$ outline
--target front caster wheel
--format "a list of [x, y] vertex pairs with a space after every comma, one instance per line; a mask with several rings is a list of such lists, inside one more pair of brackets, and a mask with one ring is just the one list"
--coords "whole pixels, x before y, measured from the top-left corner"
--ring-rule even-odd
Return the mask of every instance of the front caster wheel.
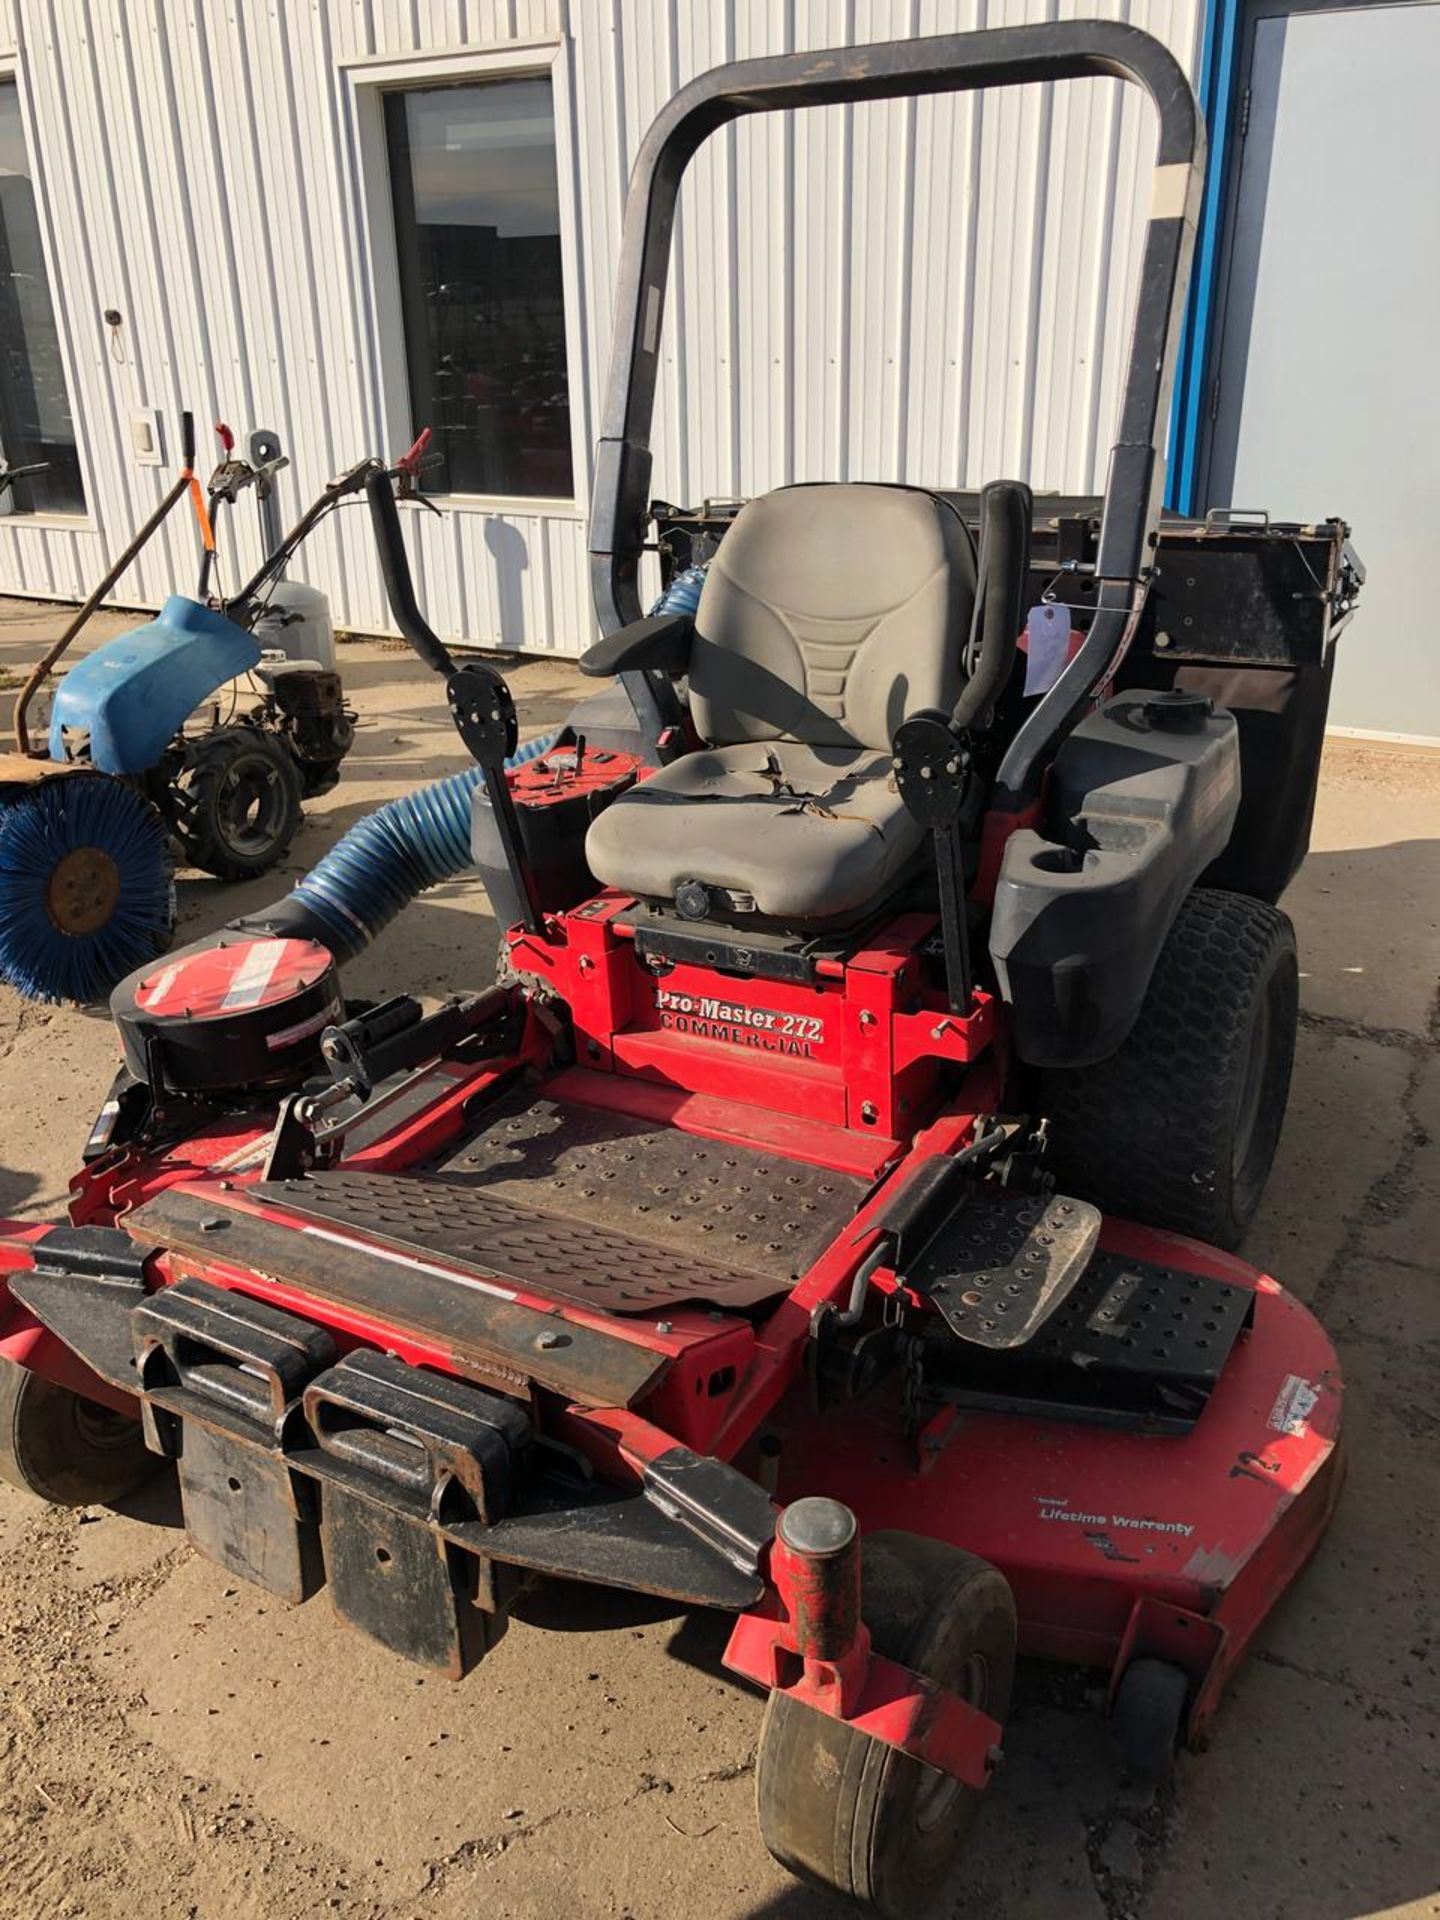
[[140, 1423], [48, 1381], [8, 1360], [0, 1360], [0, 1479], [55, 1505], [109, 1504], [136, 1490], [164, 1463], [146, 1448]]
[[[801, 1879], [848, 1896], [895, 1920], [929, 1912], [953, 1869], [982, 1797], [976, 1790], [783, 1694], [774, 1693], [768, 1701], [757, 1758], [757, 1802], [762, 1837], [774, 1857]], [[862, 1608], [876, 1651], [947, 1687], [1000, 1722], [1007, 1713], [1014, 1669], [1017, 1627], [1013, 1600], [1004, 1577], [986, 1562], [944, 1543], [900, 1532], [879, 1532], [862, 1540]]]
[[1132, 1662], [1124, 1671], [1116, 1691], [1111, 1716], [1123, 1766], [1131, 1778], [1158, 1788], [1168, 1783], [1180, 1739], [1189, 1692], [1189, 1678], [1183, 1670], [1169, 1662], [1145, 1656]]

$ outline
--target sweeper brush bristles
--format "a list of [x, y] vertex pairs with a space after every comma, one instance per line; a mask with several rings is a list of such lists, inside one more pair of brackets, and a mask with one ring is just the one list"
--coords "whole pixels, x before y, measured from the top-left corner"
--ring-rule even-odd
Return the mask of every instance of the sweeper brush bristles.
[[165, 827], [158, 812], [134, 787], [100, 774], [60, 775], [0, 797], [0, 977], [30, 999], [89, 1003], [106, 995], [120, 979], [167, 946], [174, 925], [174, 897]]

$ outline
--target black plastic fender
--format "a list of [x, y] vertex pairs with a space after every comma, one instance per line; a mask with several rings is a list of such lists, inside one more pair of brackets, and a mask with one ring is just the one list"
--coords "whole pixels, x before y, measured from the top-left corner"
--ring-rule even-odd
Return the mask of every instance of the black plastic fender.
[[1013, 1009], [1013, 1043], [1021, 1060], [1038, 1067], [1083, 1066], [1108, 1057], [1123, 1042], [1137, 1017], [1159, 952], [1184, 896], [1229, 841], [1241, 798], [1240, 762], [1235, 718], [1195, 694], [1136, 691], [1116, 696], [1080, 723], [1057, 752], [1048, 788], [1045, 831], [1019, 830], [1006, 843], [990, 929], [990, 950], [1003, 996]]

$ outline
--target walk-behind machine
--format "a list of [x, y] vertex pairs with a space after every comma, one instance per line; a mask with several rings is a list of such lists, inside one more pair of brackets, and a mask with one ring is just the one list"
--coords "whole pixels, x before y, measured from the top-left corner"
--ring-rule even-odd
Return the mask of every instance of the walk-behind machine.
[[[319, 591], [283, 576], [308, 533], [341, 501], [359, 495], [375, 462], [368, 459], [328, 484], [287, 535], [275, 523], [274, 476], [287, 464], [273, 435], [252, 435], [249, 459], [236, 457], [229, 427], [217, 426], [223, 456], [205, 488], [195, 475], [193, 419], [184, 415], [182, 470], [158, 507], [35, 665], [15, 700], [13, 752], [0, 753], [0, 977], [32, 998], [87, 1001], [102, 997], [133, 967], [168, 946], [173, 929], [172, 845], [187, 863], [224, 880], [252, 879], [283, 860], [302, 821], [302, 801], [333, 788], [354, 736], [354, 715], [344, 700], [328, 609]], [[31, 737], [32, 704], [66, 652], [125, 571], [187, 496], [194, 505], [203, 550], [196, 596], [171, 595], [156, 618], [97, 647], [55, 684], [44, 743]], [[216, 571], [216, 521], [249, 488], [257, 494], [267, 552], [255, 575], [222, 595]], [[425, 437], [399, 465], [409, 484], [423, 459]], [[2, 487], [32, 469], [0, 469]]]
[[[733, 1614], [726, 1665], [767, 1696], [756, 1764], [759, 1823], [771, 1852], [798, 1873], [896, 1916], [925, 1913], [997, 1772], [1016, 1651], [1098, 1668], [1131, 1767], [1159, 1775], [1177, 1741], [1197, 1742], [1256, 1630], [1321, 1538], [1339, 1489], [1341, 1384], [1331, 1343], [1303, 1306], [1231, 1252], [1255, 1209], [1281, 1129], [1297, 1018], [1294, 932], [1271, 900], [1305, 851], [1331, 642], [1357, 586], [1342, 527], [1160, 523], [1161, 452], [1204, 153], [1193, 93], [1157, 42], [1122, 25], [1072, 22], [754, 61], [709, 72], [673, 99], [642, 144], [630, 193], [591, 532], [600, 639], [582, 665], [624, 686], [628, 720], [603, 693], [553, 749], [506, 775], [517, 715], [493, 666], [451, 661], [414, 603], [389, 477], [366, 481], [396, 621], [445, 688], [475, 768], [364, 821], [277, 907], [131, 976], [111, 1001], [125, 1060], [75, 1178], [69, 1226], [12, 1225], [4, 1239], [0, 1459], [9, 1477], [54, 1501], [113, 1499], [161, 1458], [175, 1461], [190, 1537], [226, 1568], [295, 1603], [327, 1584], [337, 1613], [402, 1655], [459, 1678], [497, 1641], [519, 1588], [543, 1575], [627, 1588]], [[1138, 82], [1158, 112], [1158, 161], [1121, 416], [1105, 497], [1033, 516], [1027, 488], [1001, 481], [975, 497], [863, 484], [790, 487], [717, 515], [657, 510], [668, 552], [692, 561], [652, 618], [638, 604], [661, 308], [679, 177], [703, 138], [742, 113], [1088, 75]], [[505, 927], [502, 981], [426, 1011], [411, 997], [347, 1004], [339, 968], [427, 883], [467, 863], [470, 833]]]

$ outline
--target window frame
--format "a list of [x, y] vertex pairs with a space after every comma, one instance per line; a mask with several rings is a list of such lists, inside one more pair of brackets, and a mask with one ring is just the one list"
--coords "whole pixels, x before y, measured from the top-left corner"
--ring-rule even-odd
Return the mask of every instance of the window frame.
[[427, 490], [425, 498], [439, 509], [585, 520], [591, 456], [578, 246], [579, 210], [571, 132], [571, 79], [565, 41], [555, 35], [452, 51], [422, 50], [399, 56], [371, 56], [346, 63], [342, 69], [355, 152], [358, 156], [362, 270], [375, 323], [369, 342], [372, 388], [386, 451], [404, 450], [424, 423], [414, 421], [400, 284], [399, 257], [384, 115], [385, 94], [509, 78], [541, 78], [550, 81], [553, 100], [573, 490], [569, 496], [483, 494]]
[[42, 256], [55, 319], [58, 344], [72, 419], [76, 428], [75, 448], [86, 505], [78, 512], [62, 512], [51, 509], [21, 512], [10, 502], [0, 503], [0, 529], [17, 532], [50, 529], [72, 533], [97, 530], [95, 511], [96, 488], [88, 438], [83, 429], [83, 410], [76, 404], [80, 388], [68, 307], [64, 297], [54, 238], [52, 214], [37, 136], [33, 104], [25, 62], [20, 51], [0, 45], [0, 85], [15, 85], [24, 147], [37, 209]]

